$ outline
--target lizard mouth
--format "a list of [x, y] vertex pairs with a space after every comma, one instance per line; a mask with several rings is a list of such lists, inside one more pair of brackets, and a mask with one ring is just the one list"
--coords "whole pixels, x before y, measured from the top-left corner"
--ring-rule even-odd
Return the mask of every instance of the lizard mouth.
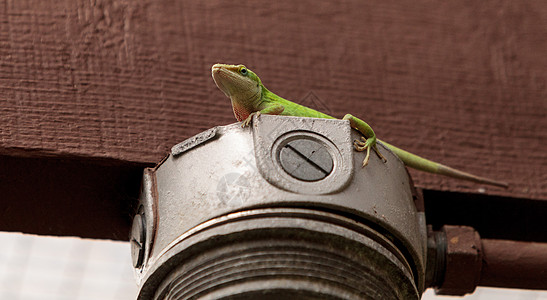
[[228, 72], [221, 67], [223, 66], [215, 65], [212, 68], [212, 76], [215, 83], [220, 90], [229, 97], [230, 96], [228, 87], [225, 85], [225, 81], [229, 80]]
[[222, 68], [223, 67], [218, 64], [216, 64], [212, 66], [212, 71], [214, 75], [215, 72], [219, 73]]

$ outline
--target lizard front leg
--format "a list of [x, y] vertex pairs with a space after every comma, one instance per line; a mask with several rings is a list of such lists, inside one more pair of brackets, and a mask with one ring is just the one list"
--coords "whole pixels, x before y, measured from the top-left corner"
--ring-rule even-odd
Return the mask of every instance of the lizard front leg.
[[242, 122], [241, 127], [245, 127], [249, 126], [250, 122], [251, 122], [254, 115], [259, 116], [262, 114], [278, 115], [282, 113], [283, 112], [285, 108], [283, 105], [279, 104], [273, 104], [266, 107], [261, 110], [250, 113], [248, 117], [243, 121]]
[[357, 130], [365, 136], [361, 137], [362, 141], [358, 140], [354, 140], [354, 146], [355, 150], [360, 151], [366, 151], [366, 155], [362, 165], [364, 168], [368, 163], [370, 155], [371, 147], [381, 159], [385, 162], [387, 161], [383, 155], [378, 151], [376, 144], [377, 141], [376, 136], [372, 128], [365, 122], [360, 119], [355, 117], [350, 114], [346, 114], [343, 119], [349, 121], [351, 127]]

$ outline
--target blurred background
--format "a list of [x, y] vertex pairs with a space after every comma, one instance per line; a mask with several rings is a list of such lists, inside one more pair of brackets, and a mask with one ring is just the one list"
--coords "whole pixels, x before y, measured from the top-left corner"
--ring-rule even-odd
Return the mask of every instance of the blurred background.
[[[129, 243], [64, 237], [52, 237], [13, 233], [0, 233], [0, 244], [3, 248], [0, 252], [0, 299], [25, 300], [93, 300], [97, 299], [112, 300], [136, 300], [137, 289], [132, 270]], [[474, 294], [463, 297], [436, 296], [431, 288], [426, 291], [422, 299], [427, 300], [458, 299], [467, 300], [547, 300], [547, 291], [539, 291], [487, 288], [479, 287]]]

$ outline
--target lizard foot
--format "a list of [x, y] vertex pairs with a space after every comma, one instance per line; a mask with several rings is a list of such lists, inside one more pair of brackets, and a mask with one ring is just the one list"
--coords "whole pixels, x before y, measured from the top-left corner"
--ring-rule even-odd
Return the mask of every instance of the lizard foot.
[[370, 150], [371, 148], [375, 151], [378, 156], [384, 163], [388, 161], [387, 160], [379, 151], [376, 146], [375, 140], [369, 139], [364, 138], [366, 137], [361, 136], [362, 141], [358, 140], [354, 140], [354, 146], [355, 150], [361, 152], [366, 150], [367, 153], [363, 162], [362, 167], [364, 167], [368, 164], [370, 156]]
[[259, 117], [261, 113], [258, 111], [254, 112], [253, 112], [243, 121], [242, 122], [241, 127], [243, 128], [249, 126], [249, 125], [251, 122], [254, 115], [257, 115], [255, 116]]

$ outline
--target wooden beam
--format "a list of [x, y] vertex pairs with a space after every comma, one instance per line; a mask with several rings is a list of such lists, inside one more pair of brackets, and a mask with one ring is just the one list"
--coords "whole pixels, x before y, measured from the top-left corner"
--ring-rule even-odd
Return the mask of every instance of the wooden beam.
[[[367, 120], [382, 139], [426, 157], [469, 172], [509, 182], [511, 186], [507, 191], [412, 171], [416, 185], [427, 189], [541, 200], [547, 200], [547, 106], [547, 55], [547, 18], [547, 4], [540, 1], [501, 2], [491, 0], [476, 2], [443, 2], [415, 1], [408, 3], [347, 1], [338, 2], [292, 1], [286, 0], [267, 3], [240, 1], [236, 5], [218, 1], [155, 0], [123, 1], [30, 1], [0, 1], [0, 156], [42, 160], [75, 158], [84, 164], [101, 160], [135, 166], [151, 165], [160, 160], [171, 146], [205, 129], [234, 122], [229, 101], [215, 86], [210, 75], [210, 66], [216, 62], [243, 63], [258, 73], [267, 87], [284, 97], [323, 109], [339, 117], [349, 112]], [[33, 201], [22, 197], [16, 201]]]
[[136, 209], [135, 207], [138, 197], [143, 165], [103, 159], [92, 161], [81, 158], [28, 158], [0, 156], [0, 186], [2, 205], [0, 212], [0, 231], [17, 231], [45, 235], [60, 235], [119, 240], [128, 240], [131, 221]]

